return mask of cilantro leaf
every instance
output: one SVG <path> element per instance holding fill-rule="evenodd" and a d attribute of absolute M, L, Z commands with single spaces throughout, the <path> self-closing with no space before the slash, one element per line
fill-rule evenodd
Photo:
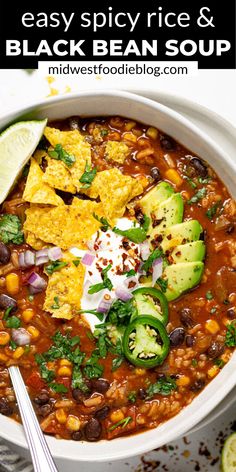
<path fill-rule="evenodd" d="M 152 252 L 149 256 L 147 260 L 142 264 L 141 269 L 146 272 L 148 272 L 150 268 L 151 268 L 154 261 L 159 258 L 163 256 L 163 252 L 162 249 L 157 248 L 152 251 Z"/>
<path fill-rule="evenodd" d="M 99 354 L 96 349 L 95 351 L 93 351 L 90 358 L 86 361 L 86 365 L 84 368 L 84 374 L 85 374 L 87 378 L 91 379 L 94 378 L 98 378 L 102 376 L 103 372 L 104 369 L 102 365 L 98 363 L 99 358 Z"/>
<path fill-rule="evenodd" d="M 91 185 L 97 173 L 97 170 L 94 166 L 93 170 L 88 162 L 86 162 L 85 168 L 84 172 L 79 180 L 83 185 L 82 184 L 82 189 L 88 189 Z"/>
<path fill-rule="evenodd" d="M 115 233 L 125 237 L 131 241 L 135 243 L 140 243 L 144 242 L 147 237 L 147 233 L 150 223 L 150 218 L 145 215 L 144 216 L 143 218 L 144 220 L 143 224 L 139 227 L 135 227 L 135 226 L 131 228 L 126 230 L 122 230 L 116 227 L 115 227 L 111 230 Z"/>
<path fill-rule="evenodd" d="M 214 297 L 211 291 L 209 289 L 206 293 L 206 295 L 205 295 L 207 300 L 209 300 L 209 301 L 213 299 Z"/>
<path fill-rule="evenodd" d="M 59 300 L 58 296 L 55 296 L 54 299 L 54 304 L 52 305 L 51 306 L 52 309 L 55 310 L 60 308 Z"/>
<path fill-rule="evenodd" d="M 115 429 L 120 426 L 122 426 L 122 428 L 125 428 L 130 422 L 131 420 L 132 422 L 132 417 L 130 416 L 127 417 L 119 421 L 110 427 L 108 430 L 111 432 Z"/>
<path fill-rule="evenodd" d="M 17 215 L 9 214 L 2 214 L 0 217 L 0 240 L 5 244 L 7 244 L 11 242 L 18 245 L 23 243 L 24 239 L 24 235 L 23 235 L 21 222 Z"/>
<path fill-rule="evenodd" d="M 236 323 L 234 322 L 231 323 L 227 325 L 227 330 L 225 340 L 225 345 L 229 347 L 235 347 L 236 345 Z"/>
<path fill-rule="evenodd" d="M 60 160 L 69 167 L 70 167 L 75 163 L 76 159 L 74 155 L 67 153 L 67 151 L 63 148 L 61 144 L 57 144 L 52 151 L 48 151 L 48 155 L 52 158 L 58 160 Z"/>
<path fill-rule="evenodd" d="M 64 267 L 65 267 L 69 264 L 67 262 L 59 261 L 61 260 L 57 260 L 53 262 L 52 262 L 48 265 L 45 268 L 46 273 L 49 275 L 53 274 L 52 273 L 61 269 Z"/>
<path fill-rule="evenodd" d="M 168 279 L 164 279 L 161 277 L 159 278 L 158 278 L 156 282 L 164 293 L 167 291 L 168 283 Z"/>
<path fill-rule="evenodd" d="M 21 325 L 21 320 L 16 316 L 12 316 L 10 317 L 6 320 L 6 324 L 7 328 L 9 328 L 18 329 Z"/>
<path fill-rule="evenodd" d="M 134 403 L 136 402 L 137 396 L 136 392 L 134 391 L 133 391 L 129 393 L 128 398 L 129 402 Z"/>
<path fill-rule="evenodd" d="M 126 276 L 127 277 L 131 277 L 136 275 L 136 271 L 133 269 L 130 270 L 124 273 Z"/>
<path fill-rule="evenodd" d="M 113 285 L 107 274 L 110 269 L 111 269 L 112 265 L 113 264 L 109 264 L 106 268 L 103 269 L 101 274 L 103 281 L 103 282 L 89 286 L 88 294 L 92 294 L 97 293 L 102 290 L 106 288 L 109 290 L 112 290 L 113 286 Z"/>
<path fill-rule="evenodd" d="M 122 356 L 121 356 L 114 358 L 112 361 L 112 372 L 113 372 L 119 368 L 123 362 L 124 361 L 124 357 Z"/>
<path fill-rule="evenodd" d="M 165 377 L 159 379 L 156 383 L 152 384 L 151 383 L 147 389 L 147 395 L 146 399 L 151 399 L 154 395 L 159 394 L 165 396 L 170 395 L 172 391 L 176 390 L 177 388 L 176 381 L 170 377 L 165 376 Z"/>
<path fill-rule="evenodd" d="M 49 387 L 56 393 L 67 393 L 68 391 L 67 387 L 65 387 L 65 385 L 61 383 L 59 383 L 53 382 L 49 384 Z"/>
<path fill-rule="evenodd" d="M 200 189 L 187 201 L 188 204 L 192 204 L 196 203 L 202 199 L 206 195 L 207 191 L 208 190 L 204 187 Z"/>
<path fill-rule="evenodd" d="M 112 305 L 109 311 L 108 316 L 108 321 L 113 325 L 118 326 L 125 325 L 129 324 L 131 316 L 132 316 L 135 310 L 135 308 L 133 304 L 133 300 L 131 299 L 125 302 L 119 299 L 117 299 Z"/>
<path fill-rule="evenodd" d="M 81 370 L 79 366 L 75 365 L 73 370 L 72 377 L 72 387 L 73 389 L 77 388 L 81 390 L 81 391 L 85 393 L 89 391 L 89 389 L 84 380 Z"/>
<path fill-rule="evenodd" d="M 41 376 L 43 380 L 44 380 L 48 383 L 52 381 L 55 377 L 55 373 L 53 370 L 49 370 L 46 365 L 46 361 L 43 354 L 36 354 L 35 356 L 35 360 L 38 365 L 39 365 L 40 371 Z"/>
<path fill-rule="evenodd" d="M 93 217 L 99 222 L 101 223 L 101 227 L 100 229 L 105 232 L 110 228 L 110 225 L 105 217 L 100 217 L 95 213 L 93 213 Z"/>
<path fill-rule="evenodd" d="M 218 209 L 221 205 L 221 201 L 217 202 L 210 207 L 206 212 L 206 215 L 211 221 L 213 218 L 216 214 Z"/>
<path fill-rule="evenodd" d="M 75 267 L 78 267 L 81 261 L 81 257 L 77 257 L 76 259 L 71 262 L 73 263 Z"/>

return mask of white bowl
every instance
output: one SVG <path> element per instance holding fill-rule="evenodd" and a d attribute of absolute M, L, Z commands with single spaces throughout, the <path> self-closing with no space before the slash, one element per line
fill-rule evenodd
<path fill-rule="evenodd" d="M 190 150 L 206 160 L 213 167 L 235 197 L 236 163 L 205 134 L 187 120 L 177 113 L 164 106 L 143 97 L 120 91 L 96 91 L 53 98 L 10 113 L 0 119 L 0 130 L 10 123 L 21 118 L 48 118 L 52 120 L 75 115 L 88 116 L 119 115 L 133 119 L 156 127 L 174 138 Z M 229 362 L 218 375 L 198 396 L 191 404 L 183 409 L 178 415 L 156 428 L 133 436 L 117 438 L 111 441 L 102 441 L 95 443 L 58 440 L 52 437 L 47 437 L 48 443 L 54 457 L 78 461 L 103 461 L 116 460 L 140 454 L 161 446 L 183 435 L 191 429 L 214 409 L 236 384 L 235 370 L 236 366 L 236 351 Z M 0 426 L 1 436 L 22 447 L 27 447 L 22 427 L 12 420 L 0 415 Z"/>

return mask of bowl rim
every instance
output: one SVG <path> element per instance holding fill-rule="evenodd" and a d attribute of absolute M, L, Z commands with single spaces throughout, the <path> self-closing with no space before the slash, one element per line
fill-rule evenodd
<path fill-rule="evenodd" d="M 85 448 L 85 454 L 78 458 L 78 443 L 69 440 L 58 440 L 52 437 L 46 437 L 52 453 L 56 458 L 90 462 L 92 454 L 97 462 L 122 459 L 146 452 L 174 439 L 186 433 L 213 409 L 236 384 L 236 378 L 233 374 L 236 366 L 236 351 L 228 363 L 217 376 L 188 406 L 183 408 L 177 415 L 156 428 L 135 435 L 118 438 L 111 441 L 103 440 L 97 443 L 89 443 L 83 442 L 79 443 Z M 0 121 L 9 122 L 17 120 L 27 113 L 40 111 L 42 107 L 51 108 L 54 104 L 78 100 L 82 97 L 105 97 L 125 99 L 129 102 L 135 102 L 163 113 L 166 117 L 175 120 L 185 128 L 193 133 L 223 160 L 235 177 L 236 173 L 236 164 L 228 154 L 200 129 L 179 113 L 174 111 L 167 107 L 148 98 L 129 92 L 113 90 L 91 90 L 39 100 L 10 110 L 1 117 Z M 10 419 L 0 415 L 1 436 L 21 447 L 27 448 L 21 425 Z M 213 396 L 208 395 L 203 408 L 202 399 L 204 392 L 209 390 L 212 383 L 216 388 L 211 388 Z M 159 439 L 162 434 L 168 439 Z M 192 412 L 187 416 L 186 411 Z M 177 425 L 174 420 L 178 418 Z M 228 378 L 224 382 L 228 372 Z M 156 432 L 160 433 L 157 438 Z M 15 434 L 11 434 L 14 429 Z"/>

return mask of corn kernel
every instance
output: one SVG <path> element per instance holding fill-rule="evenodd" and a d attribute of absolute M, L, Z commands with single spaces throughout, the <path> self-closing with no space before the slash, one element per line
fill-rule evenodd
<path fill-rule="evenodd" d="M 35 327 L 33 326 L 29 326 L 27 329 L 27 330 L 32 337 L 33 339 L 37 339 L 38 338 L 40 334 L 39 330 Z"/>
<path fill-rule="evenodd" d="M 50 370 L 54 370 L 55 368 L 55 362 L 53 361 L 49 361 L 47 364 L 47 368 Z"/>
<path fill-rule="evenodd" d="M 182 376 L 176 380 L 176 384 L 179 386 L 185 386 L 189 385 L 190 381 L 190 378 L 187 376 L 184 375 Z"/>
<path fill-rule="evenodd" d="M 116 410 L 111 413 L 110 418 L 113 423 L 116 423 L 123 420 L 124 418 L 124 412 L 123 414 L 122 410 Z"/>
<path fill-rule="evenodd" d="M 123 138 L 125 141 L 129 141 L 135 143 L 137 140 L 137 136 L 136 136 L 131 132 L 126 132 L 128 133 L 124 133 Z"/>
<path fill-rule="evenodd" d="M 77 417 L 73 415 L 69 415 L 67 418 L 66 423 L 66 427 L 71 431 L 78 431 L 80 429 L 81 423 L 78 417 Z"/>
<path fill-rule="evenodd" d="M 136 126 L 136 122 L 134 121 L 128 121 L 127 124 L 126 122 L 124 127 L 126 131 L 130 131 L 132 129 Z"/>
<path fill-rule="evenodd" d="M 61 359 L 60 362 L 60 366 L 71 366 L 72 364 L 69 360 L 65 359 Z"/>
<path fill-rule="evenodd" d="M 178 172 L 174 169 L 168 169 L 165 173 L 165 177 L 177 186 L 177 187 L 182 185 L 183 181 L 181 177 Z"/>
<path fill-rule="evenodd" d="M 146 370 L 141 368 L 135 368 L 135 374 L 139 376 L 142 376 L 146 374 Z"/>
<path fill-rule="evenodd" d="M 220 370 L 218 366 L 212 366 L 208 371 L 208 373 L 207 371 L 209 377 L 212 378 L 217 375 Z"/>
<path fill-rule="evenodd" d="M 58 408 L 60 409 L 56 410 L 56 413 L 55 413 L 57 421 L 61 424 L 65 424 L 67 420 L 67 416 L 64 409 L 62 408 Z"/>
<path fill-rule="evenodd" d="M 158 135 L 158 131 L 157 129 L 153 127 L 149 127 L 147 130 L 146 135 L 147 136 L 152 139 L 157 139 Z"/>
<path fill-rule="evenodd" d="M 5 332 L 6 331 L 1 331 L 0 334 L 0 346 L 4 346 L 9 343 L 10 339 L 10 337 L 9 333 Z"/>
<path fill-rule="evenodd" d="M 63 366 L 58 369 L 57 374 L 62 377 L 64 376 L 66 377 L 70 377 L 72 374 L 72 369 L 70 367 L 66 366 Z"/>
<path fill-rule="evenodd" d="M 206 330 L 210 332 L 212 334 L 216 334 L 220 329 L 220 327 L 217 321 L 216 320 L 212 320 L 210 319 L 206 321 L 205 326 Z"/>
<path fill-rule="evenodd" d="M 10 295 L 14 295 L 18 293 L 20 288 L 20 280 L 18 274 L 12 273 L 10 273 L 6 275 L 6 287 L 7 291 Z"/>
<path fill-rule="evenodd" d="M 22 318 L 25 323 L 29 323 L 33 317 L 34 315 L 34 310 L 30 308 L 26 309 L 22 312 Z"/>
<path fill-rule="evenodd" d="M 0 361 L 5 362 L 7 362 L 8 358 L 4 353 L 0 352 Z"/>
<path fill-rule="evenodd" d="M 21 346 L 19 346 L 19 348 L 18 346 L 14 352 L 12 357 L 15 359 L 19 359 L 24 353 L 24 348 Z"/>

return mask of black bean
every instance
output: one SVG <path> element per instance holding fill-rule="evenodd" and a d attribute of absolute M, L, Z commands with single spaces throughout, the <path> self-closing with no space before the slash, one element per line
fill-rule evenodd
<path fill-rule="evenodd" d="M 85 426 L 84 431 L 85 436 L 88 441 L 97 441 L 100 437 L 102 432 L 102 428 L 100 422 L 95 418 L 91 418 Z"/>
<path fill-rule="evenodd" d="M 100 393 L 104 393 L 109 389 L 110 385 L 110 384 L 106 379 L 100 378 L 98 379 L 96 379 L 92 380 L 92 389 L 97 392 Z"/>
<path fill-rule="evenodd" d="M 157 181 L 161 180 L 161 175 L 159 169 L 156 167 L 152 167 L 150 171 L 150 173 L 151 177 L 155 180 L 153 181 Z"/>
<path fill-rule="evenodd" d="M 90 393 L 84 392 L 80 389 L 78 388 L 76 388 L 72 390 L 72 396 L 76 402 L 80 403 L 83 402 L 84 399 L 88 397 Z"/>
<path fill-rule="evenodd" d="M 74 432 L 73 432 L 71 436 L 72 440 L 76 441 L 80 441 L 82 439 L 82 435 L 81 431 L 76 431 Z"/>
<path fill-rule="evenodd" d="M 176 144 L 173 139 L 168 136 L 163 136 L 160 142 L 161 146 L 164 150 L 171 151 L 175 150 L 176 146 Z"/>
<path fill-rule="evenodd" d="M 214 341 L 209 347 L 206 353 L 210 359 L 214 359 L 218 358 L 221 354 L 223 354 L 225 347 L 223 343 L 218 342 Z"/>
<path fill-rule="evenodd" d="M 226 233 L 228 234 L 232 234 L 234 232 L 235 226 L 232 224 L 227 228 Z"/>
<path fill-rule="evenodd" d="M 135 210 L 135 216 L 138 222 L 142 225 L 144 222 L 144 216 L 140 207 L 136 207 Z"/>
<path fill-rule="evenodd" d="M 17 311 L 17 303 L 15 299 L 5 294 L 0 294 L 0 310 L 4 310 L 4 312 L 7 308 L 12 307 L 11 312 L 12 313 L 16 311 Z"/>
<path fill-rule="evenodd" d="M 110 411 L 110 407 L 108 406 L 104 406 L 104 407 L 96 411 L 95 416 L 94 414 L 95 418 L 96 418 L 100 420 L 104 420 L 108 415 Z"/>
<path fill-rule="evenodd" d="M 190 164 L 194 167 L 198 174 L 199 175 L 204 178 L 206 178 L 208 175 L 208 171 L 207 167 L 200 158 L 194 157 L 193 157 L 190 162 Z"/>
<path fill-rule="evenodd" d="M 37 405 L 41 406 L 49 402 L 49 396 L 47 392 L 41 392 L 38 396 L 34 398 L 34 403 Z"/>
<path fill-rule="evenodd" d="M 234 308 L 229 308 L 226 313 L 227 317 L 231 319 L 235 319 L 236 315 L 235 310 Z"/>
<path fill-rule="evenodd" d="M 13 409 L 9 403 L 7 399 L 1 398 L 0 401 L 0 413 L 6 416 L 11 416 L 13 413 Z"/>
<path fill-rule="evenodd" d="M 169 335 L 170 342 L 171 346 L 175 347 L 179 346 L 184 343 L 185 337 L 185 330 L 182 328 L 175 328 Z"/>
<path fill-rule="evenodd" d="M 43 405 L 38 407 L 37 411 L 39 415 L 43 416 L 44 417 L 45 417 L 52 411 L 53 407 L 53 405 L 48 403 L 47 403 Z"/>
<path fill-rule="evenodd" d="M 196 392 L 204 388 L 205 384 L 205 380 L 201 379 L 196 380 L 190 387 L 190 390 L 194 392 Z"/>
<path fill-rule="evenodd" d="M 145 389 L 141 388 L 140 388 L 137 393 L 138 393 L 138 397 L 143 400 L 146 398 L 147 394 Z"/>
<path fill-rule="evenodd" d="M 195 323 L 191 315 L 192 315 L 191 309 L 187 308 L 183 308 L 180 312 L 180 321 L 182 325 L 186 328 L 192 328 L 195 324 Z"/>
<path fill-rule="evenodd" d="M 8 263 L 10 259 L 11 253 L 10 249 L 2 242 L 0 242 L 0 264 L 6 264 Z"/>
<path fill-rule="evenodd" d="M 187 347 L 192 347 L 194 344 L 195 340 L 194 336 L 190 335 L 187 335 L 185 341 Z"/>

